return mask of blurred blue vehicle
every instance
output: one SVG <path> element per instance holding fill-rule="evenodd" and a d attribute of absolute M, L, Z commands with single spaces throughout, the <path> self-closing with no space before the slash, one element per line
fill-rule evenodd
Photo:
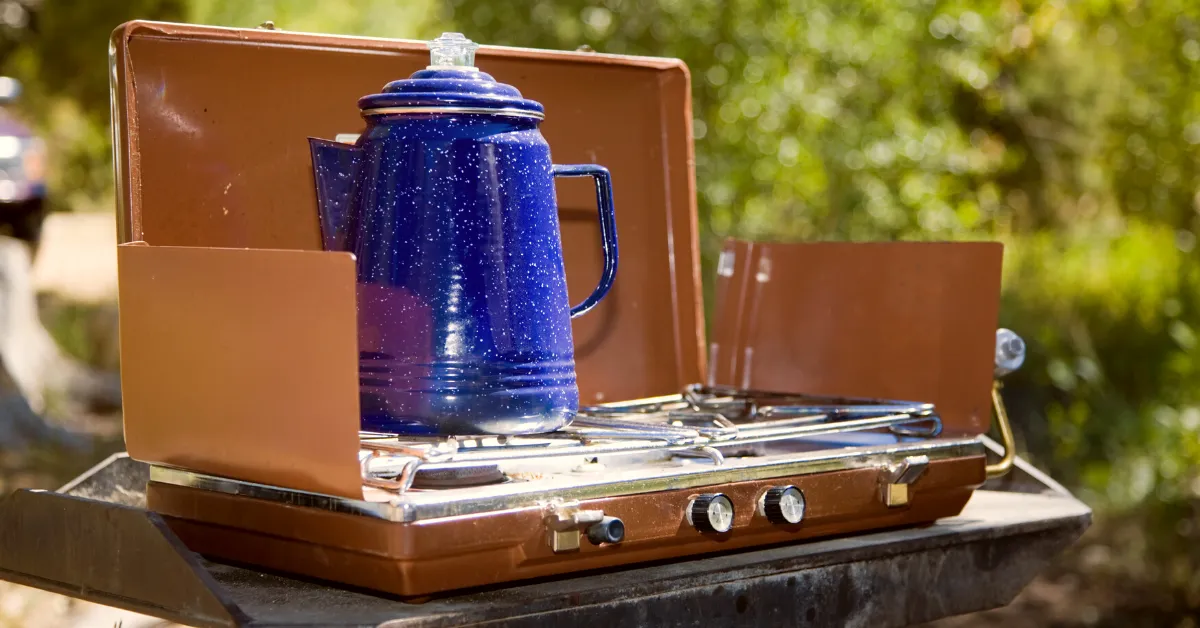
<path fill-rule="evenodd" d="M 13 236 L 32 243 L 37 240 L 44 216 L 46 157 L 45 143 L 24 124 L 16 118 L 10 107 L 20 95 L 21 87 L 19 82 L 9 77 L 0 77 L 0 223 L 9 225 Z"/>

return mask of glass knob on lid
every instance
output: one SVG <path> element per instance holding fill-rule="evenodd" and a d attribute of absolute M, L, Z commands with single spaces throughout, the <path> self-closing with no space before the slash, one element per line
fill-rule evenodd
<path fill-rule="evenodd" d="M 476 70 L 474 63 L 474 55 L 479 46 L 460 33 L 448 33 L 443 34 L 429 43 L 430 55 L 430 64 L 427 69 L 447 69 L 451 68 L 469 70 Z"/>
<path fill-rule="evenodd" d="M 431 65 L 414 73 L 407 78 L 389 82 L 380 93 L 367 95 L 359 99 L 359 106 L 364 116 L 385 115 L 398 115 L 411 112 L 425 115 L 431 107 L 449 113 L 462 113 L 466 108 L 478 113 L 484 110 L 502 113 L 507 116 L 540 119 L 544 118 L 544 108 L 540 103 L 524 98 L 516 87 L 498 82 L 490 75 L 474 66 L 475 53 L 480 46 L 460 33 L 445 33 L 428 43 Z"/>

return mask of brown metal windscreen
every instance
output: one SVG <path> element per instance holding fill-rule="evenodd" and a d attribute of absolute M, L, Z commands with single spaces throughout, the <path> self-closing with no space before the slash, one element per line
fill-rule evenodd
<path fill-rule="evenodd" d="M 826 395 L 862 396 L 932 402 L 937 407 L 948 433 L 984 433 L 990 424 L 990 399 L 1000 292 L 1002 244 L 991 242 L 768 243 L 728 240 L 719 259 L 713 327 L 709 345 L 709 384 Z"/>

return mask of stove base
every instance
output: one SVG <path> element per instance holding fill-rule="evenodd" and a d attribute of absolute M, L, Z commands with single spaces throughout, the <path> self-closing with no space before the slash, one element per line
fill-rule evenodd
<path fill-rule="evenodd" d="M 148 507 L 164 516 L 171 529 L 194 551 L 213 557 L 405 596 L 413 596 L 547 576 L 902 526 L 928 523 L 958 514 L 985 477 L 983 455 L 931 461 L 925 474 L 909 486 L 908 504 L 897 507 L 885 505 L 877 468 L 866 468 L 581 501 L 579 507 L 623 519 L 627 530 L 624 542 L 596 546 L 583 539 L 578 550 L 556 553 L 550 545 L 546 509 L 535 507 L 403 523 L 151 481 L 147 488 Z M 724 534 L 701 533 L 686 521 L 683 513 L 696 494 L 720 491 L 737 504 L 732 531 Z M 742 504 L 752 503 L 771 486 L 794 484 L 806 495 L 806 514 L 802 523 L 777 525 Z"/>

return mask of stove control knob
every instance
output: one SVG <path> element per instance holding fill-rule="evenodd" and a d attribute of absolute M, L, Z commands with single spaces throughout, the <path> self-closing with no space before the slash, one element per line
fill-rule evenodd
<path fill-rule="evenodd" d="M 691 501 L 686 511 L 686 520 L 702 533 L 726 533 L 732 528 L 734 517 L 734 507 L 732 502 L 725 494 L 713 493 L 699 495 Z"/>
<path fill-rule="evenodd" d="M 593 524 L 587 528 L 587 536 L 590 542 L 596 545 L 600 545 L 606 543 L 614 544 L 623 541 L 625 534 L 625 526 L 622 520 L 618 518 L 609 516 L 605 516 L 598 522 Z"/>
<path fill-rule="evenodd" d="M 765 492 L 759 502 L 759 513 L 767 518 L 771 523 L 780 524 L 799 524 L 805 515 L 805 498 L 802 491 L 791 485 L 774 487 Z"/>

